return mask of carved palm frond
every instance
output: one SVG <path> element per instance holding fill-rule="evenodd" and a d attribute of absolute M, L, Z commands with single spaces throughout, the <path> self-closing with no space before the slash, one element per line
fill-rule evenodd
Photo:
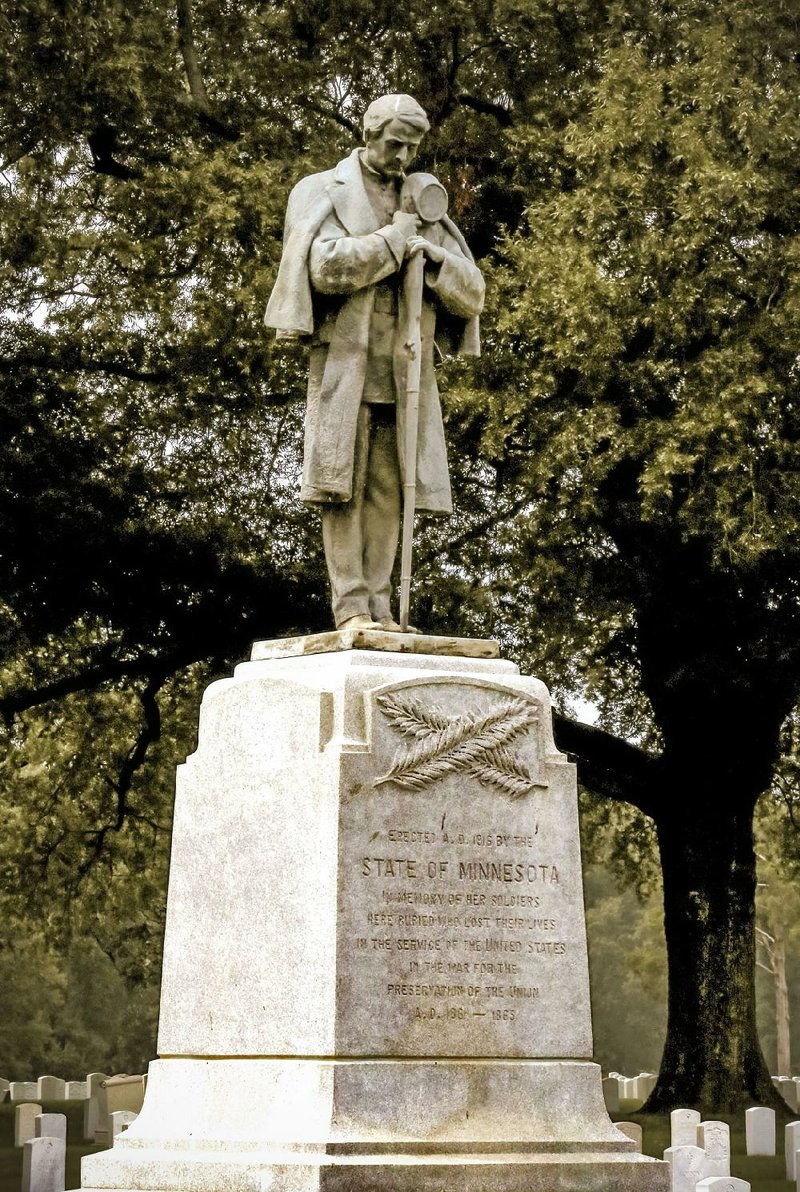
<path fill-rule="evenodd" d="M 510 743 L 537 721 L 536 711 L 528 701 L 512 696 L 484 715 L 469 713 L 451 718 L 438 708 L 401 694 L 384 694 L 377 698 L 378 705 L 394 730 L 410 741 L 406 748 L 397 750 L 388 773 L 375 780 L 375 786 L 392 782 L 404 789 L 419 790 L 450 773 L 467 770 L 482 783 L 516 799 L 536 788 L 548 785 L 535 779 L 509 747 Z"/>

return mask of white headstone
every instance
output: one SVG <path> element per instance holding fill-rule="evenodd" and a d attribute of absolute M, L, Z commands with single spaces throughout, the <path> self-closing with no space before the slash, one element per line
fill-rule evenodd
<path fill-rule="evenodd" d="M 615 1127 L 636 1143 L 636 1148 L 640 1153 L 642 1150 L 642 1137 L 643 1135 L 642 1128 L 638 1123 L 623 1121 L 614 1122 Z"/>
<path fill-rule="evenodd" d="M 622 1079 L 621 1098 L 627 1100 L 635 1100 L 639 1099 L 637 1093 L 637 1078 L 626 1078 Z"/>
<path fill-rule="evenodd" d="M 37 1098 L 37 1083 L 33 1082 L 11 1081 L 9 1087 L 9 1098 L 12 1102 L 17 1101 L 25 1101 Z"/>
<path fill-rule="evenodd" d="M 697 1127 L 697 1145 L 705 1151 L 707 1162 L 707 1172 L 709 1176 L 730 1176 L 730 1156 L 731 1152 L 730 1135 L 730 1126 L 725 1122 L 712 1120 L 703 1122 Z"/>
<path fill-rule="evenodd" d="M 798 1086 L 794 1079 L 790 1077 L 780 1077 L 776 1086 L 779 1093 L 787 1103 L 791 1109 L 798 1110 Z"/>
<path fill-rule="evenodd" d="M 696 1186 L 697 1192 L 750 1192 L 751 1186 L 749 1182 L 741 1179 L 729 1176 L 712 1176 L 700 1181 Z"/>
<path fill-rule="evenodd" d="M 110 1120 L 110 1131 L 112 1144 L 114 1138 L 136 1120 L 138 1114 L 132 1111 L 124 1110 L 113 1111 L 109 1116 Z"/>
<path fill-rule="evenodd" d="M 619 1093 L 619 1084 L 616 1078 L 607 1077 L 602 1080 L 603 1094 L 607 1110 L 611 1113 L 615 1113 L 619 1111 L 619 1104 L 620 1100 Z"/>
<path fill-rule="evenodd" d="M 25 1142 L 35 1137 L 35 1118 L 41 1114 L 41 1106 L 37 1104 L 24 1103 L 16 1106 L 15 1113 L 15 1119 L 14 1146 L 23 1146 Z"/>
<path fill-rule="evenodd" d="M 654 1089 L 657 1082 L 657 1076 L 650 1074 L 640 1074 L 636 1079 L 635 1083 L 637 1092 L 637 1098 L 645 1102 Z"/>
<path fill-rule="evenodd" d="M 0 1078 L 0 1100 L 9 1090 L 10 1086 L 10 1082 L 4 1078 Z"/>
<path fill-rule="evenodd" d="M 67 1119 L 65 1114 L 55 1113 L 40 1113 L 35 1119 L 35 1137 L 50 1137 L 61 1138 L 65 1143 L 67 1136 Z"/>
<path fill-rule="evenodd" d="M 785 1126 L 785 1153 L 786 1175 L 787 1181 L 795 1181 L 798 1176 L 798 1172 L 796 1160 L 796 1154 L 800 1147 L 800 1121 L 792 1121 Z"/>
<path fill-rule="evenodd" d="M 701 1120 L 701 1115 L 698 1111 L 680 1108 L 672 1111 L 670 1115 L 671 1137 L 671 1147 L 686 1146 L 696 1146 L 697 1128 Z"/>
<path fill-rule="evenodd" d="M 65 1098 L 70 1101 L 85 1100 L 87 1096 L 87 1086 L 85 1081 L 69 1081 L 65 1083 Z"/>
<path fill-rule="evenodd" d="M 696 1146 L 680 1145 L 665 1149 L 664 1158 L 670 1163 L 672 1177 L 671 1192 L 694 1192 L 699 1181 L 707 1176 L 705 1151 Z"/>
<path fill-rule="evenodd" d="M 775 1156 L 776 1151 L 776 1117 L 774 1109 L 763 1107 L 753 1107 L 745 1111 L 746 1152 L 748 1156 L 757 1155 Z"/>
<path fill-rule="evenodd" d="M 62 1139 L 51 1137 L 33 1138 L 24 1144 L 21 1192 L 65 1192 L 65 1166 L 66 1146 Z"/>
<path fill-rule="evenodd" d="M 37 1099 L 42 1100 L 63 1100 L 65 1097 L 65 1080 L 50 1075 L 46 1075 L 39 1078 L 37 1082 Z"/>
<path fill-rule="evenodd" d="M 87 1092 L 84 1107 L 83 1135 L 85 1141 L 94 1141 L 99 1122 L 100 1110 L 99 1100 L 102 1082 L 109 1078 L 105 1073 L 95 1072 L 87 1074 L 86 1087 Z"/>

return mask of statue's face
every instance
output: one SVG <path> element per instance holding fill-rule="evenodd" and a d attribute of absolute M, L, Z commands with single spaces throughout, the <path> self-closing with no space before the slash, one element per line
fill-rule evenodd
<path fill-rule="evenodd" d="M 365 157 L 368 165 L 374 170 L 385 177 L 394 178 L 401 177 L 415 158 L 422 139 L 422 134 L 399 120 L 393 119 L 378 134 L 370 136 L 366 143 Z"/>

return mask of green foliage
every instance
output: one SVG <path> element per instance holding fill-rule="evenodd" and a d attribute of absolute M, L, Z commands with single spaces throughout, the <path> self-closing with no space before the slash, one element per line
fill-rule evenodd
<path fill-rule="evenodd" d="M 252 639 L 328 625 L 317 523 L 297 503 L 304 358 L 265 336 L 260 319 L 277 264 L 285 199 L 292 182 L 351 149 L 365 102 L 384 90 L 412 91 L 431 113 L 433 128 L 419 166 L 436 170 L 491 283 L 481 364 L 446 363 L 442 380 L 458 512 L 451 524 L 426 524 L 419 541 L 414 617 L 432 631 L 499 637 L 506 653 L 539 674 L 565 703 L 577 693 L 596 701 L 608 731 L 663 753 L 668 773 L 657 790 L 621 782 L 632 802 L 655 801 L 662 816 L 695 814 L 706 832 L 726 811 L 747 816 L 779 753 L 779 728 L 797 703 L 800 642 L 798 580 L 800 255 L 797 160 L 797 15 L 789 0 L 701 0 L 377 2 L 173 3 L 65 5 L 28 0 L 0 12 L 0 188 L 0 704 L 7 722 L 0 794 L 7 830 L 0 853 L 6 915 L 36 914 L 52 940 L 94 936 L 131 984 L 153 982 L 163 903 L 173 761 L 189 748 L 197 696 L 208 675 L 227 672 Z M 614 864 L 638 867 L 641 889 L 652 886 L 647 829 L 627 812 L 597 810 L 596 832 L 613 819 L 622 832 Z"/>
<path fill-rule="evenodd" d="M 90 938 L 74 945 L 65 953 L 49 948 L 41 935 L 30 924 L 12 932 L 6 925 L 0 944 L 0 1052 L 6 1079 L 33 1080 L 47 1073 L 67 1079 L 82 1079 L 87 1071 L 141 1072 L 154 1054 L 158 986 L 141 986 L 132 991 L 111 961 Z"/>
<path fill-rule="evenodd" d="M 648 588 L 658 577 L 649 554 L 662 549 L 692 585 L 697 568 L 760 607 L 749 615 L 774 627 L 776 654 L 797 631 L 798 379 L 795 347 L 800 329 L 795 135 L 798 68 L 786 7 L 728 3 L 713 12 L 701 4 L 612 6 L 608 24 L 595 45 L 597 70 L 564 129 L 562 146 L 568 186 L 532 187 L 523 225 L 507 236 L 493 279 L 494 338 L 483 367 L 485 387 L 473 399 L 487 413 L 483 444 L 494 456 L 511 449 L 534 500 L 517 520 L 517 532 L 551 563 L 537 603 L 548 631 L 569 593 L 573 619 L 585 625 L 585 673 L 591 688 L 619 708 L 628 687 L 637 713 L 632 653 L 641 652 L 641 623 L 628 610 L 650 600 Z M 513 138 L 522 174 L 538 140 L 524 125 Z M 763 626 L 749 628 L 768 653 Z M 568 635 L 563 648 L 573 658 L 577 643 Z"/>

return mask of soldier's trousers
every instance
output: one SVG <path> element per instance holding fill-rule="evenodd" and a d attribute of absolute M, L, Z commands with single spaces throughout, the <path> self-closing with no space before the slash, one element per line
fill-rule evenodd
<path fill-rule="evenodd" d="M 331 586 L 334 621 L 337 626 L 352 616 L 365 613 L 377 621 L 390 616 L 391 576 L 398 548 L 401 511 L 401 479 L 398 459 L 394 404 L 361 404 L 354 461 L 353 496 L 349 503 L 325 508 L 322 513 L 323 542 Z"/>

